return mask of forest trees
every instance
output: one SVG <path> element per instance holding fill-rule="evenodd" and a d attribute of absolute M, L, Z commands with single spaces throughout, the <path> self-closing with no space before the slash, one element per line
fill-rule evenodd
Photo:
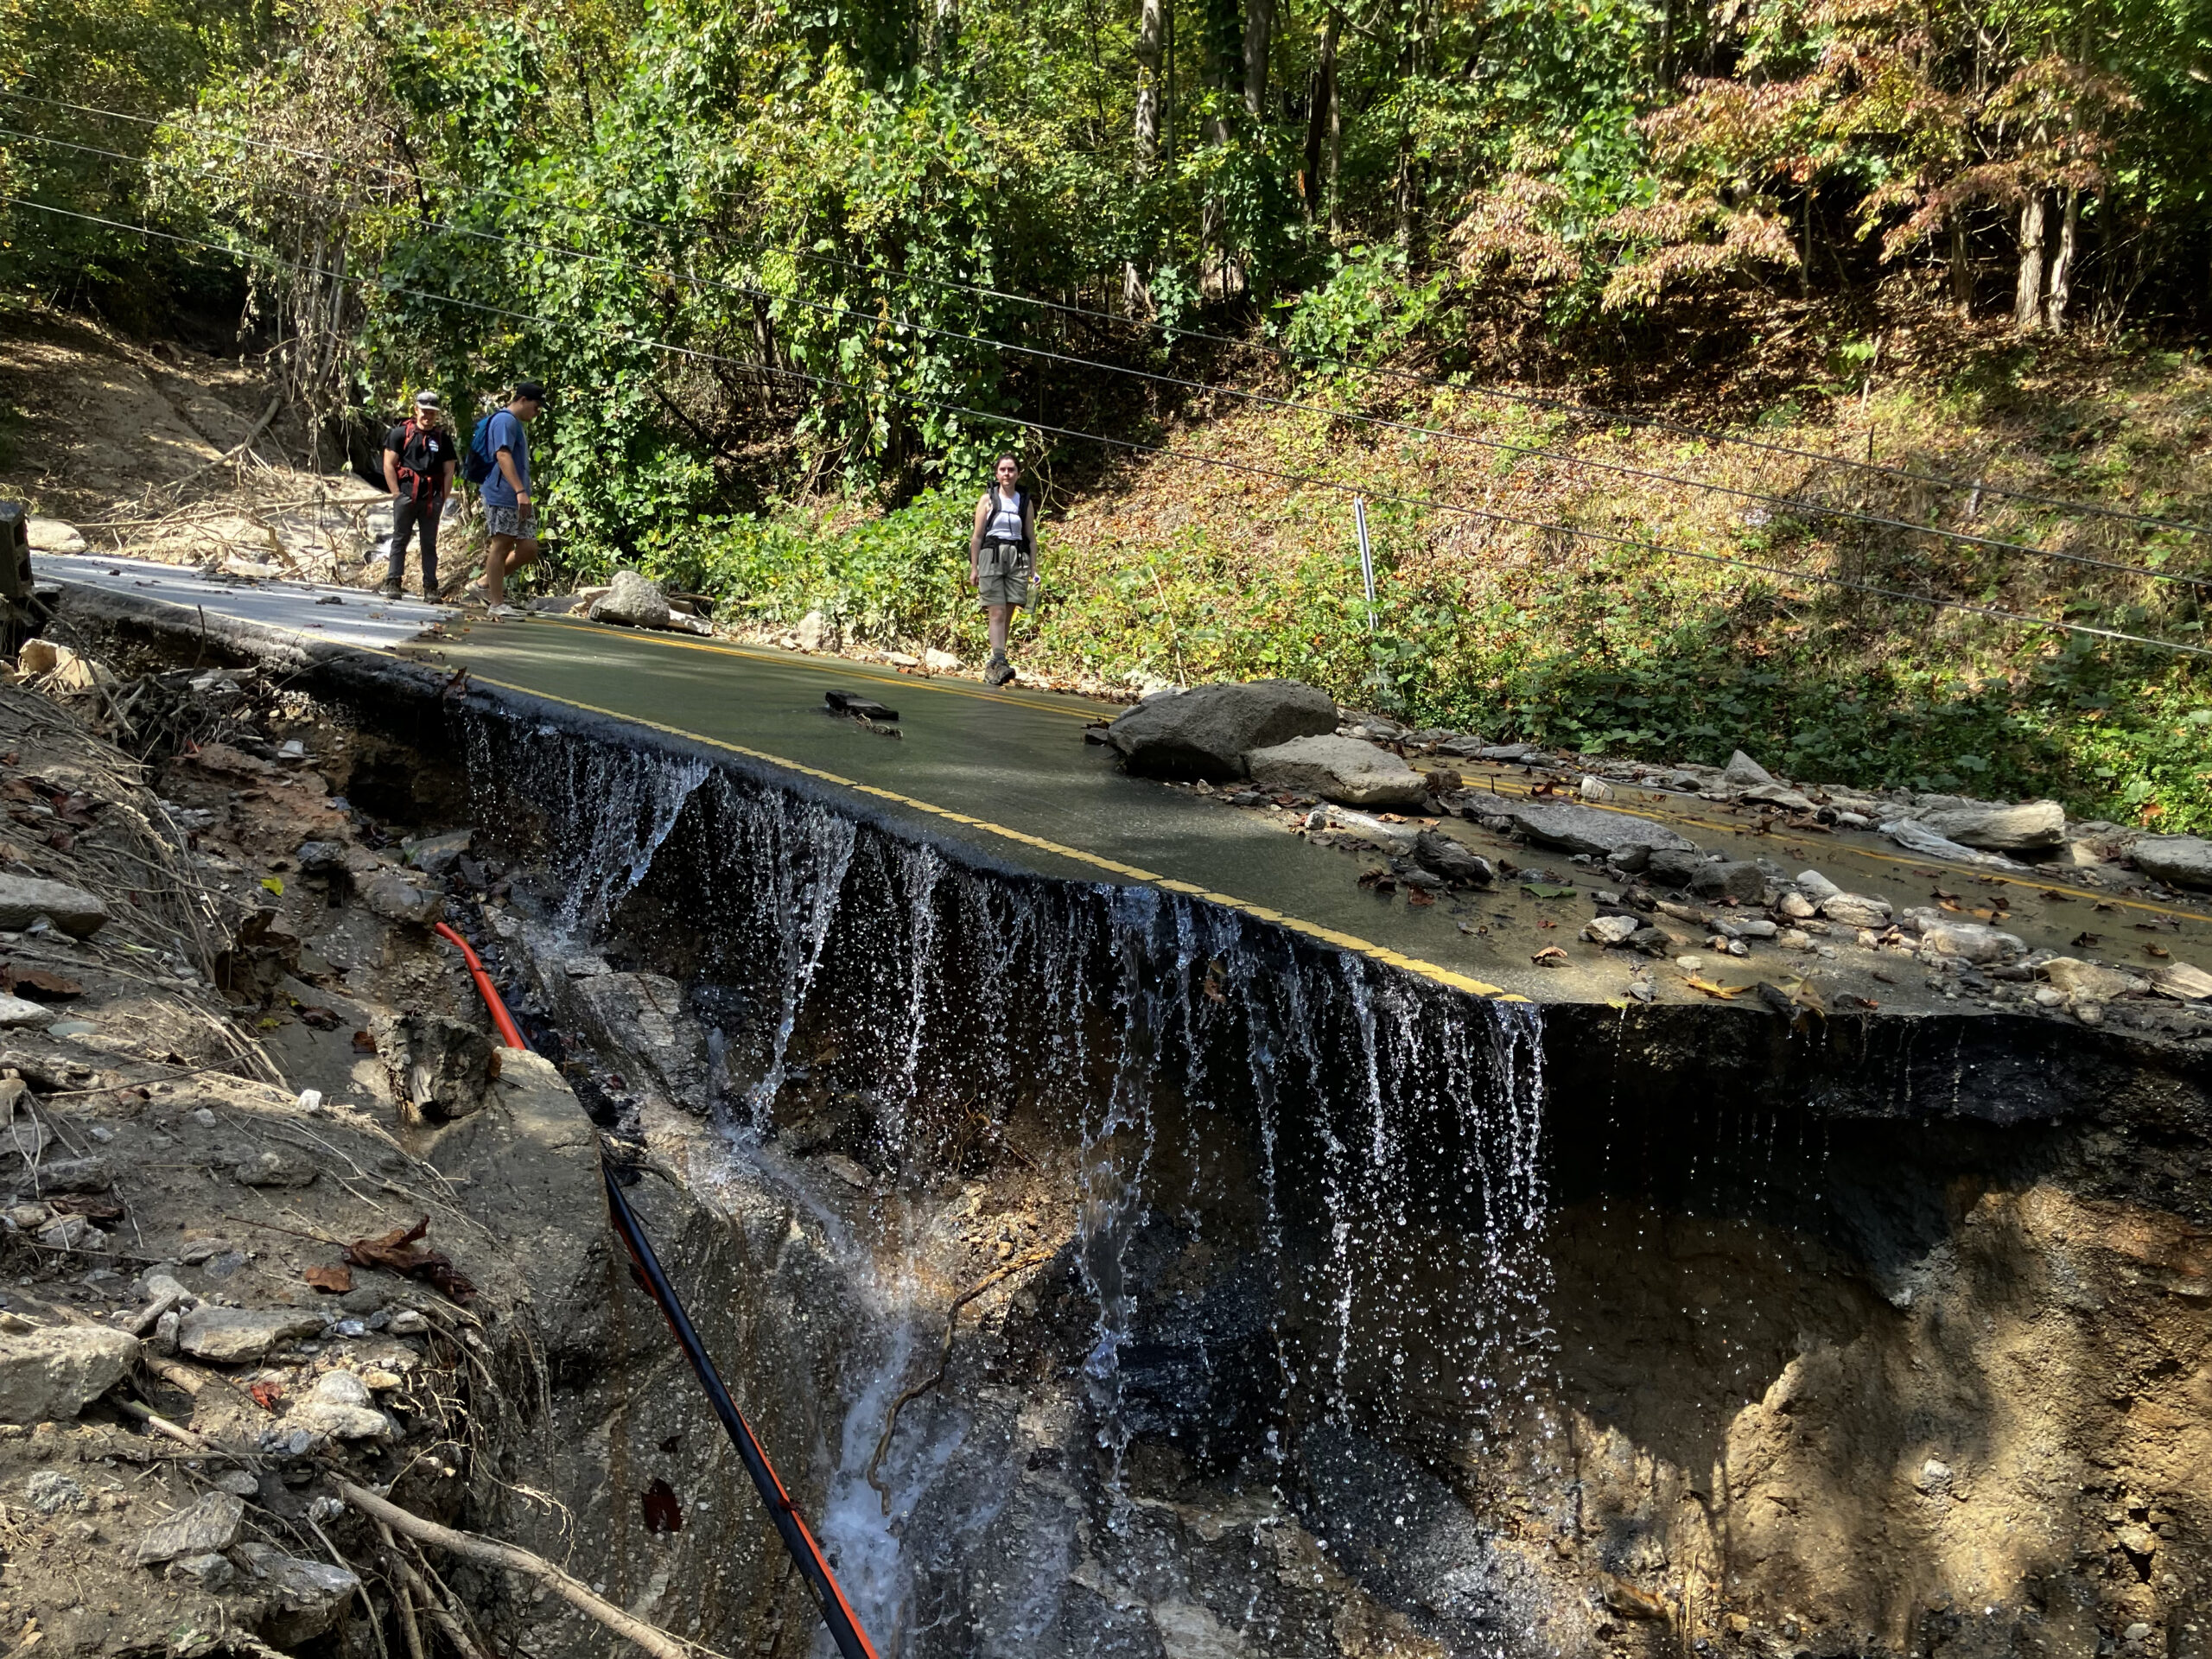
<path fill-rule="evenodd" d="M 620 389 L 561 429 L 625 464 L 626 493 L 579 509 L 582 532 L 622 543 L 778 475 L 849 474 L 911 489 L 969 467 L 997 441 L 995 412 L 1128 417 L 1038 352 L 1144 355 L 1148 337 L 1082 314 L 1269 329 L 1327 353 L 1450 346 L 1469 315 L 1508 302 L 1556 335 L 1600 318 L 1661 317 L 1692 327 L 1709 299 L 1872 295 L 2040 331 L 2154 318 L 2198 327 L 2212 301 L 2212 0 L 558 0 L 527 10 L 472 0 L 431 10 L 334 0 L 0 0 L 8 194 L 236 246 L 256 262 L 255 303 L 311 357 L 318 399 L 369 397 L 414 378 L 487 386 L 512 368 L 569 365 Z M 10 209 L 0 277 L 20 286 L 140 246 L 127 236 Z"/>

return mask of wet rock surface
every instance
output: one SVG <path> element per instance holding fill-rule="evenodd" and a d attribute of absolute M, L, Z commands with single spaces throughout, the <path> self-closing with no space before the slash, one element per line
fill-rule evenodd
<path fill-rule="evenodd" d="M 1247 754 L 1298 739 L 1334 734 L 1338 724 L 1337 705 L 1322 692 L 1294 681 L 1270 680 L 1205 686 L 1147 702 L 1115 720 L 1108 735 L 1131 772 L 1154 777 L 1224 781 L 1247 777 Z"/>

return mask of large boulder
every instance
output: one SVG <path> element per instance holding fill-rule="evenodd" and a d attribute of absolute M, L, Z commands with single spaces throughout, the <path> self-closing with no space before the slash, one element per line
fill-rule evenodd
<path fill-rule="evenodd" d="M 656 585 L 634 570 L 616 571 L 608 591 L 592 604 L 588 613 L 589 620 L 644 628 L 666 629 L 674 613 L 664 592 Z"/>
<path fill-rule="evenodd" d="M 2065 844 L 2065 811 L 2056 801 L 2038 800 L 2014 804 L 1974 803 L 1923 813 L 1918 820 L 1925 828 L 1951 842 L 1971 848 L 2003 852 L 2050 850 Z"/>
<path fill-rule="evenodd" d="M 1209 685 L 1147 701 L 1119 717 L 1108 730 L 1108 741 L 1122 754 L 1128 770 L 1145 776 L 1227 782 L 1248 777 L 1247 754 L 1300 738 L 1332 734 L 1338 721 L 1336 705 L 1325 693 L 1297 681 L 1274 679 Z"/>
<path fill-rule="evenodd" d="M 2138 868 L 2157 879 L 2171 884 L 2212 888 L 2212 842 L 2190 836 L 2148 836 L 2137 839 L 2127 849 Z"/>
<path fill-rule="evenodd" d="M 1395 753 L 1358 738 L 1313 734 L 1253 751 L 1245 757 L 1249 777 L 1261 788 L 1308 793 L 1346 804 L 1366 806 L 1419 806 L 1428 791 L 1426 779 Z"/>
<path fill-rule="evenodd" d="M 77 938 L 86 938 L 98 931 L 109 919 L 108 909 L 99 898 L 84 890 L 62 882 L 11 874 L 0 874 L 0 929 L 20 931 L 44 915 L 63 931 Z"/>
<path fill-rule="evenodd" d="M 138 1341 L 122 1332 L 91 1326 L 54 1326 L 20 1335 L 0 1335 L 0 1421 L 23 1426 L 74 1418 L 86 1406 L 118 1382 L 138 1356 Z"/>
<path fill-rule="evenodd" d="M 1732 752 L 1730 760 L 1721 771 L 1720 780 L 1724 785 L 1738 789 L 1748 789 L 1774 785 L 1778 781 L 1769 772 L 1739 748 Z"/>
<path fill-rule="evenodd" d="M 1609 858 L 1622 868 L 1640 868 L 1654 851 L 1696 852 L 1693 843 L 1670 829 L 1631 815 L 1594 807 L 1559 802 L 1528 801 L 1505 804 L 1502 815 L 1517 830 L 1532 839 L 1573 852 Z"/>

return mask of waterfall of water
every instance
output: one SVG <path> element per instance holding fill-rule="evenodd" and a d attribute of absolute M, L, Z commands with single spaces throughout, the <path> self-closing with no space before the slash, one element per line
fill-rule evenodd
<path fill-rule="evenodd" d="M 1026 881 L 978 871 L 836 809 L 698 760 L 608 751 L 513 722 L 482 721 L 463 747 L 500 813 L 534 823 L 561 874 L 560 926 L 633 938 L 689 982 L 732 988 L 725 1066 L 751 1077 L 730 1124 L 733 1166 L 772 1185 L 792 1185 L 784 1138 L 814 1124 L 874 1180 L 874 1236 L 825 1242 L 866 1313 L 868 1328 L 830 1334 L 842 1407 L 819 1455 L 824 1538 L 889 1656 L 1033 1650 L 1068 1611 L 1076 1560 L 1129 1548 L 1152 1523 L 1131 1461 L 1140 1446 L 1166 1447 L 1193 1480 L 1249 1469 L 1358 1576 L 1471 1629 L 1490 1588 L 1464 1566 L 1466 1518 L 1427 1469 L 1519 1427 L 1548 1353 L 1542 1027 L 1535 1011 L 1477 1001 L 1154 888 Z M 991 1567 L 1020 1509 L 1007 1406 L 931 1395 L 902 1416 L 882 1465 L 891 1513 L 866 1478 L 891 1402 L 933 1365 L 949 1285 L 931 1249 L 975 1149 L 1017 1122 L 1028 1127 L 1038 1203 L 1070 1212 L 1062 1258 L 1036 1278 L 1080 1293 L 1087 1325 L 1065 1372 L 1084 1420 L 1067 1446 L 1097 1459 L 1095 1517 L 1071 1465 L 1066 1503 L 1020 1548 L 1021 1570 Z"/>

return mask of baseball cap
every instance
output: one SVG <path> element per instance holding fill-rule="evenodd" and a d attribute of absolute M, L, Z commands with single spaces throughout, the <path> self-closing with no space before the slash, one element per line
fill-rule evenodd
<path fill-rule="evenodd" d="M 440 395 L 434 391 L 425 390 L 415 393 L 414 403 L 418 407 L 434 409 L 442 408 Z"/>
<path fill-rule="evenodd" d="M 544 388 L 542 383 L 533 380 L 524 380 L 517 382 L 512 391 L 516 398 L 543 402 L 545 397 Z"/>

